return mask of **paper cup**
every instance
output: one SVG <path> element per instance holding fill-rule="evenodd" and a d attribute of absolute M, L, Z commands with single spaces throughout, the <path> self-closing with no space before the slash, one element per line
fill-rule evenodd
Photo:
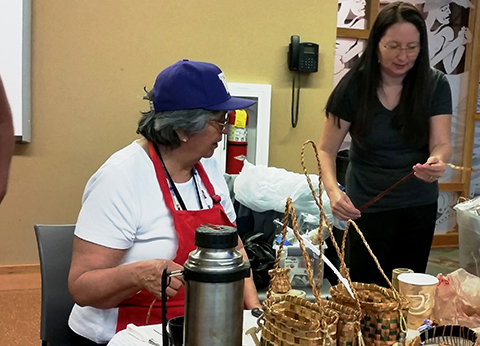
<path fill-rule="evenodd" d="M 432 314 L 433 308 L 435 304 L 435 298 L 437 285 L 439 280 L 434 276 L 428 274 L 416 273 L 403 273 L 398 276 L 400 294 L 404 294 L 410 303 L 410 306 L 407 317 L 407 325 L 408 329 L 416 329 L 422 325 L 425 319 L 430 319 Z"/>

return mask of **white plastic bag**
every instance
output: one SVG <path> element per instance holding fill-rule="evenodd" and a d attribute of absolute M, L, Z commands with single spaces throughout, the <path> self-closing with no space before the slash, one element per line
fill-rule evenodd
<path fill-rule="evenodd" d="M 475 275 L 480 276 L 480 197 L 476 197 L 476 198 L 460 203 L 454 206 L 459 233 L 459 255 L 460 267 Z"/>
<path fill-rule="evenodd" d="M 434 319 L 438 321 L 442 325 L 453 325 L 457 323 L 457 316 L 455 304 L 455 298 L 457 294 L 456 289 L 450 278 L 440 273 L 437 277 L 439 281 L 436 292 L 434 310 Z"/>
<path fill-rule="evenodd" d="M 438 274 L 440 281 L 437 290 L 434 313 L 434 317 L 442 324 L 456 324 L 473 328 L 477 328 L 480 324 L 480 278 L 472 274 L 461 268 L 445 276 Z"/>
<path fill-rule="evenodd" d="M 278 212 L 283 213 L 285 209 L 285 204 L 288 197 L 292 199 L 297 216 L 303 213 L 315 215 L 319 215 L 319 209 L 315 202 L 304 174 L 294 173 L 281 168 L 269 167 L 261 165 L 256 166 L 245 160 L 244 165 L 238 177 L 235 179 L 234 188 L 235 197 L 240 203 L 256 212 L 264 212 L 270 210 L 274 210 Z M 323 207 L 330 222 L 333 222 L 333 216 L 331 215 L 330 202 L 325 191 L 323 191 L 322 196 Z M 318 175 L 310 174 L 309 176 L 317 194 L 318 194 Z"/>

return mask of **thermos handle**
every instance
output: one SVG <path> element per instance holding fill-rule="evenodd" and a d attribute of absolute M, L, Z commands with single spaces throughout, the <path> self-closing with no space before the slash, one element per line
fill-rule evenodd
<path fill-rule="evenodd" d="M 167 346 L 173 345 L 172 344 L 171 338 L 167 331 L 167 322 L 168 324 L 167 315 L 167 305 L 166 307 L 167 297 L 166 290 L 170 283 L 171 277 L 183 275 L 183 270 L 170 271 L 172 272 L 167 271 L 167 266 L 165 266 L 163 270 L 161 281 L 162 306 L 162 345 Z"/>
<path fill-rule="evenodd" d="M 248 262 L 244 262 L 245 278 L 246 278 L 250 277 L 251 271 L 251 266 L 249 260 Z"/>
<path fill-rule="evenodd" d="M 167 266 L 165 266 L 163 272 L 161 280 L 162 302 L 162 345 L 167 346 L 171 345 L 170 344 L 170 339 L 168 334 L 167 333 L 167 324 L 168 322 L 167 317 L 167 313 L 166 300 L 167 302 L 166 290 L 168 286 L 169 282 L 168 281 L 169 276 L 168 275 Z"/>

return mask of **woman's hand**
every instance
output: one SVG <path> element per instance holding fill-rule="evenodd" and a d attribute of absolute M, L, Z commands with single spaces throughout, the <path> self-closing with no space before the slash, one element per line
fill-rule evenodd
<path fill-rule="evenodd" d="M 355 207 L 346 194 L 339 189 L 336 174 L 336 158 L 339 149 L 350 127 L 351 123 L 339 118 L 330 113 L 324 123 L 318 151 L 320 162 L 322 162 L 322 182 L 329 197 L 331 206 L 332 214 L 339 219 L 343 221 L 350 219 L 358 219 L 362 214 Z"/>
<path fill-rule="evenodd" d="M 151 259 L 153 260 L 144 261 L 137 272 L 135 274 L 139 282 L 141 287 L 147 290 L 158 299 L 161 299 L 162 295 L 162 289 L 161 285 L 163 272 L 165 267 L 170 271 L 180 270 L 184 267 L 172 261 L 168 260 Z M 167 279 L 171 282 L 166 289 L 167 299 L 170 297 L 175 296 L 178 292 L 185 284 L 183 276 L 174 276 Z"/>
<path fill-rule="evenodd" d="M 351 201 L 348 196 L 339 189 L 338 188 L 338 192 L 332 193 L 329 196 L 331 207 L 332 214 L 339 219 L 343 221 L 347 221 L 349 219 L 355 220 L 361 216 L 361 212 L 356 208 Z"/>
<path fill-rule="evenodd" d="M 425 164 L 416 164 L 413 168 L 415 177 L 430 183 L 436 181 L 444 174 L 446 167 L 445 163 L 442 160 L 435 156 L 430 156 Z"/>

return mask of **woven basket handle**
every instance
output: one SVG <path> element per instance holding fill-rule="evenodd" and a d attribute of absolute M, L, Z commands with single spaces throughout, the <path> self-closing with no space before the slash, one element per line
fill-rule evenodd
<path fill-rule="evenodd" d="M 304 174 L 305 175 L 313 197 L 315 202 L 319 208 L 320 218 L 318 237 L 318 241 L 320 245 L 320 254 L 322 254 L 321 245 L 322 242 L 320 230 L 323 226 L 324 221 L 329 232 L 329 235 L 338 255 L 340 264 L 340 273 L 348 282 L 353 293 L 358 310 L 360 310 L 360 302 L 353 284 L 350 278 L 345 262 L 345 257 L 338 245 L 333 234 L 332 227 L 326 215 L 321 197 L 322 195 L 322 170 L 317 148 L 315 142 L 308 140 L 302 145 L 301 156 L 301 162 Z M 305 150 L 308 145 L 311 145 L 314 151 L 317 164 L 318 174 L 319 177 L 318 196 L 314 188 L 308 173 L 305 162 Z M 319 267 L 319 284 L 321 281 L 321 268 L 322 262 L 320 256 Z"/>
<path fill-rule="evenodd" d="M 342 259 L 345 253 L 345 249 L 346 239 L 350 225 L 351 223 L 361 238 L 369 253 L 374 260 L 380 272 L 385 279 L 389 285 L 392 291 L 394 299 L 399 302 L 407 298 L 401 295 L 393 285 L 389 279 L 385 274 L 378 260 L 372 251 L 363 234 L 353 220 L 349 219 L 347 222 L 343 236 L 342 243 Z M 407 333 L 407 325 L 406 320 L 401 310 L 398 310 L 400 315 L 400 331 Z"/>
<path fill-rule="evenodd" d="M 344 256 L 345 252 L 345 248 L 346 240 L 348 232 L 350 225 L 353 225 L 355 229 L 361 238 L 367 250 L 375 262 L 380 272 L 398 298 L 399 293 L 398 292 L 384 272 L 378 260 L 372 251 L 363 234 L 353 220 L 349 219 L 347 222 L 344 234 L 343 233 L 342 246 L 342 256 Z"/>
<path fill-rule="evenodd" d="M 321 286 L 322 272 L 322 234 L 322 230 L 324 222 L 330 230 L 331 226 L 325 212 L 323 208 L 323 204 L 321 198 L 322 191 L 321 182 L 321 165 L 319 160 L 317 147 L 313 141 L 309 140 L 303 144 L 301 152 L 301 162 L 303 171 L 315 202 L 319 209 L 319 229 L 317 233 L 317 240 L 319 244 L 320 256 L 319 254 L 318 275 L 318 280 L 319 286 Z M 308 144 L 311 144 L 313 148 L 315 154 L 317 165 L 319 180 L 319 196 L 317 196 L 306 167 L 305 160 L 305 149 Z"/>
<path fill-rule="evenodd" d="M 278 269 L 280 260 L 284 245 L 283 245 L 286 238 L 289 215 L 292 219 L 293 231 L 295 236 L 299 242 L 300 247 L 305 263 L 309 283 L 312 288 L 312 292 L 314 296 L 316 301 L 319 302 L 320 298 L 319 292 L 314 281 L 310 261 L 309 255 L 306 249 L 302 238 L 299 233 L 297 221 L 294 208 L 293 203 L 290 197 L 288 197 L 286 203 L 284 217 L 283 221 L 282 236 L 279 248 L 276 257 L 273 268 L 274 270 Z M 272 286 L 272 280 L 270 280 L 267 296 L 271 295 L 273 287 Z"/>

